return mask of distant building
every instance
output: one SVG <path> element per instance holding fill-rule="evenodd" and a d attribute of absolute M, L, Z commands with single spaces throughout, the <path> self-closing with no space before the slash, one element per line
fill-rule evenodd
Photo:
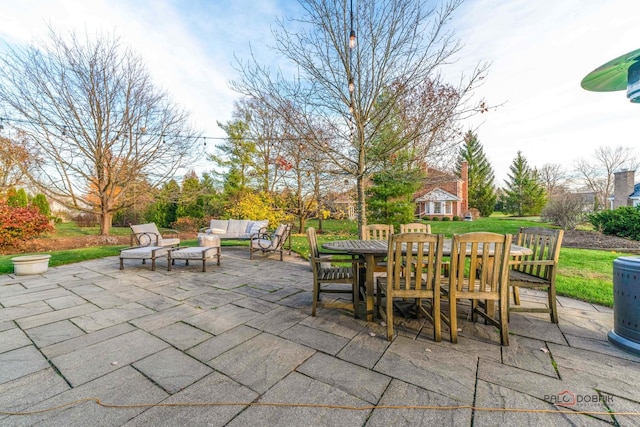
<path fill-rule="evenodd" d="M 469 212 L 468 203 L 468 166 L 467 162 L 462 162 L 461 169 L 461 178 L 434 168 L 427 168 L 427 177 L 423 186 L 419 191 L 414 194 L 414 201 L 416 204 L 416 216 L 421 218 L 424 217 L 450 217 L 457 216 L 461 218 Z"/>
<path fill-rule="evenodd" d="M 625 170 L 625 171 L 614 172 L 614 192 L 613 197 L 609 197 L 610 204 L 610 208 L 614 209 L 625 206 L 632 206 L 634 207 L 640 205 L 640 184 L 635 184 L 635 171 L 631 171 Z"/>

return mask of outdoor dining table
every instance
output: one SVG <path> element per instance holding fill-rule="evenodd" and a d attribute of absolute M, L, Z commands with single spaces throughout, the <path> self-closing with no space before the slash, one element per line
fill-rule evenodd
<path fill-rule="evenodd" d="M 385 257 L 388 251 L 388 242 L 385 240 L 357 240 L 339 240 L 323 243 L 322 247 L 328 250 L 340 252 L 344 252 L 351 255 L 358 255 L 363 257 L 365 261 L 365 292 L 366 314 L 367 321 L 373 321 L 374 313 L 374 272 L 377 259 Z M 510 256 L 517 257 L 525 255 L 529 255 L 533 253 L 529 248 L 511 244 Z M 452 247 L 452 239 L 445 239 L 443 247 L 443 256 L 450 256 Z"/>

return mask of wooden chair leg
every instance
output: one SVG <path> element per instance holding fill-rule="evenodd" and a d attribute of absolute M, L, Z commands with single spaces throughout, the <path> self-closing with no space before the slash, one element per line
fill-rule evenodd
<path fill-rule="evenodd" d="M 456 300 L 449 295 L 449 315 L 450 339 L 452 343 L 457 343 L 457 319 L 456 304 Z"/>
<path fill-rule="evenodd" d="M 517 286 L 512 286 L 513 293 L 514 305 L 520 305 L 520 300 L 519 287 Z"/>
<path fill-rule="evenodd" d="M 393 328 L 393 299 L 387 291 L 386 300 L 386 306 L 387 338 L 388 341 L 392 341 L 394 333 Z"/>
<path fill-rule="evenodd" d="M 556 291 L 554 286 L 549 286 L 548 291 L 548 301 L 550 313 L 550 319 L 552 323 L 559 323 L 559 322 L 556 299 Z"/>
<path fill-rule="evenodd" d="M 501 297 L 499 304 L 499 320 L 501 339 L 501 345 L 505 346 L 509 346 L 508 329 L 508 314 L 507 301 Z"/>
<path fill-rule="evenodd" d="M 312 311 L 311 315 L 314 317 L 316 316 L 316 312 L 317 302 L 319 298 L 319 295 L 320 287 L 318 282 L 314 283 L 313 299 L 312 306 Z"/>
<path fill-rule="evenodd" d="M 432 301 L 432 313 L 434 332 L 434 341 L 439 342 L 441 341 L 441 326 L 440 299 L 438 294 L 434 292 L 434 297 Z"/>

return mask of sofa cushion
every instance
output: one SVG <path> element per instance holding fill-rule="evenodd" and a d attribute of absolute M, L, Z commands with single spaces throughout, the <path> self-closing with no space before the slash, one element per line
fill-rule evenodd
<path fill-rule="evenodd" d="M 262 220 L 258 221 L 251 221 L 247 230 L 247 234 L 251 235 L 259 233 L 261 229 L 266 228 L 268 225 L 268 220 Z"/>
<path fill-rule="evenodd" d="M 250 221 L 248 220 L 238 220 L 230 219 L 227 229 L 227 235 L 230 236 L 245 237 L 247 227 Z"/>
<path fill-rule="evenodd" d="M 226 233 L 226 231 L 228 226 L 229 220 L 219 220 L 211 219 L 209 229 L 218 229 L 225 230 Z"/>

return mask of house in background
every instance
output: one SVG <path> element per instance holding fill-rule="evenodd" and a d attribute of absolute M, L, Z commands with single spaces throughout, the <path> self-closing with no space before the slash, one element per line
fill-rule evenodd
<path fill-rule="evenodd" d="M 624 171 L 614 172 L 614 196 L 609 198 L 611 204 L 609 208 L 614 209 L 625 206 L 632 206 L 634 207 L 640 205 L 640 184 L 635 184 L 635 171 L 624 170 Z"/>
<path fill-rule="evenodd" d="M 427 167 L 427 177 L 423 186 L 419 191 L 415 193 L 413 199 L 416 205 L 416 216 L 422 218 L 445 217 L 452 218 L 455 216 L 462 218 L 465 214 L 469 213 L 468 204 L 468 166 L 467 162 L 462 162 L 461 169 L 461 178 L 437 169 Z"/>

